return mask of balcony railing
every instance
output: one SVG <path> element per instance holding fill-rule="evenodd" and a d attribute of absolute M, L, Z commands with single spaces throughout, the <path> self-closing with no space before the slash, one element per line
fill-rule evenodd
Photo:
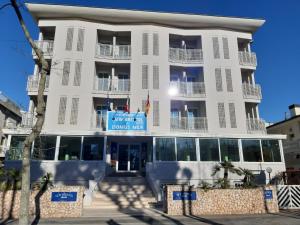
<path fill-rule="evenodd" d="M 247 127 L 248 133 L 266 133 L 265 122 L 263 120 L 254 118 L 249 118 L 251 119 L 247 119 Z"/>
<path fill-rule="evenodd" d="M 124 79 L 112 80 L 107 78 L 104 79 L 96 79 L 96 82 L 94 90 L 98 92 L 115 92 L 126 93 L 130 92 L 130 79 Z"/>
<path fill-rule="evenodd" d="M 170 126 L 171 130 L 176 131 L 180 130 L 192 132 L 207 132 L 208 128 L 207 122 L 207 118 L 205 117 L 171 117 L 170 122 Z"/>
<path fill-rule="evenodd" d="M 256 67 L 257 65 L 257 61 L 256 54 L 253 52 L 251 52 L 239 51 L 239 61 L 240 65 L 249 66 L 251 66 Z"/>
<path fill-rule="evenodd" d="M 109 59 L 123 60 L 127 60 L 131 59 L 131 45 L 114 45 L 104 44 L 98 43 L 96 46 L 96 52 L 95 57 Z"/>
<path fill-rule="evenodd" d="M 35 44 L 41 49 L 44 54 L 44 56 L 51 56 L 53 55 L 54 41 L 50 40 L 45 40 L 41 41 L 35 41 Z M 33 49 L 32 51 L 34 56 L 35 56 L 35 53 Z"/>
<path fill-rule="evenodd" d="M 32 76 L 28 76 L 27 85 L 27 91 L 31 92 L 34 91 L 38 91 L 39 79 L 39 77 L 38 76 L 30 75 Z M 45 88 L 45 92 L 47 92 L 49 87 L 49 78 L 51 77 L 47 76 L 46 77 Z"/>
<path fill-rule="evenodd" d="M 169 60 L 170 62 L 181 63 L 203 63 L 203 54 L 202 49 L 191 49 L 173 48 L 169 48 Z"/>
<path fill-rule="evenodd" d="M 187 82 L 175 81 L 171 81 L 170 84 L 170 88 L 176 88 L 179 96 L 194 97 L 192 96 L 199 97 L 205 97 L 206 92 L 205 91 L 205 86 L 204 82 Z"/>
<path fill-rule="evenodd" d="M 32 126 L 35 124 L 36 120 L 36 118 L 34 114 L 29 112 L 24 112 L 26 113 L 22 113 L 22 118 L 21 127 L 28 128 L 34 127 Z"/>
<path fill-rule="evenodd" d="M 256 85 L 245 83 L 243 83 L 242 86 L 243 91 L 243 95 L 245 99 L 254 99 L 261 100 L 262 98 L 261 89 L 260 85 L 254 84 Z"/>

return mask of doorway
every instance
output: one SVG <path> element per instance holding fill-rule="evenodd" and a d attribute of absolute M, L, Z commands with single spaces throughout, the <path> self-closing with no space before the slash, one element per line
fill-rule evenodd
<path fill-rule="evenodd" d="M 117 171 L 139 171 L 140 169 L 141 161 L 141 157 L 140 144 L 119 144 L 118 147 L 118 154 L 117 152 L 118 158 L 116 167 Z"/>

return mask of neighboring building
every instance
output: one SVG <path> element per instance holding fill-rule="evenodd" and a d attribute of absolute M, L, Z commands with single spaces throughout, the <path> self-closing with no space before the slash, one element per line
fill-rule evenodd
<path fill-rule="evenodd" d="M 20 107 L 6 96 L 0 91 L 0 158 L 4 158 L 4 151 L 3 146 L 7 145 L 6 144 L 6 136 L 3 134 L 2 129 L 5 128 L 12 128 L 18 126 L 21 122 L 22 118 L 20 110 Z"/>
<path fill-rule="evenodd" d="M 45 96 L 46 102 L 46 117 L 42 135 L 35 143 L 33 150 L 33 180 L 46 171 L 53 173 L 55 182 L 72 183 L 86 183 L 90 180 L 115 171 L 145 171 L 148 180 L 157 196 L 162 183 L 187 182 L 198 185 L 201 180 L 212 181 L 211 172 L 215 164 L 226 159 L 233 161 L 236 166 L 247 168 L 265 177 L 265 168 L 272 167 L 272 176 L 285 169 L 281 143 L 285 135 L 267 135 L 264 122 L 260 117 L 258 107 L 262 97 L 260 85 L 255 83 L 256 55 L 251 51 L 252 35 L 263 24 L 264 20 L 154 12 L 57 5 L 35 4 L 27 4 L 29 11 L 37 21 L 40 29 L 38 44 L 43 50 L 46 58 L 51 65 L 51 71 L 47 77 Z M 9 161 L 20 159 L 19 148 L 29 130 L 24 129 L 6 130 L 8 141 L 7 165 L 17 166 L 18 161 Z M 36 101 L 39 76 L 37 64 L 32 75 L 28 77 L 27 89 L 30 99 L 27 125 L 32 121 Z M 232 176 L 233 181 L 242 178 Z M 150 110 L 146 118 L 143 113 Z"/>
<path fill-rule="evenodd" d="M 267 128 L 267 132 L 270 134 L 282 134 L 287 135 L 287 139 L 283 141 L 283 148 L 285 159 L 285 160 L 287 171 L 299 170 L 300 172 L 300 105 L 298 104 L 294 104 L 289 106 L 290 113 L 290 117 L 285 119 L 285 120 L 275 123 L 268 127 Z"/>

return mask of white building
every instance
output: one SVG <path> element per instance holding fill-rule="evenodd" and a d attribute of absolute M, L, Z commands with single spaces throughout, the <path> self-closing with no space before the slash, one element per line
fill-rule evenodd
<path fill-rule="evenodd" d="M 267 135 L 263 121 L 260 117 L 258 107 L 262 97 L 260 85 L 255 83 L 256 55 L 251 51 L 252 35 L 263 24 L 265 20 L 181 14 L 109 9 L 58 5 L 27 4 L 30 12 L 37 21 L 40 31 L 38 43 L 51 65 L 51 71 L 48 77 L 45 97 L 47 101 L 46 118 L 41 138 L 37 140 L 33 149 L 33 180 L 47 171 L 53 173 L 55 182 L 74 183 L 83 183 L 113 171 L 144 171 L 153 189 L 157 194 L 161 183 L 180 182 L 189 182 L 197 185 L 201 180 L 212 181 L 211 173 L 213 165 L 226 159 L 233 161 L 236 166 L 247 168 L 264 175 L 267 167 L 273 168 L 272 176 L 285 169 L 281 141 L 285 135 Z M 17 149 L 27 131 L 24 127 L 5 131 L 8 139 L 7 165 L 17 165 L 20 153 Z M 28 77 L 27 90 L 30 97 L 28 121 L 32 121 L 36 100 L 39 72 L 36 65 L 32 74 Z M 143 114 L 149 92 L 150 110 L 146 119 Z M 129 98 L 130 114 L 123 111 L 126 104 Z M 107 112 L 108 106 L 112 108 L 112 112 Z"/>

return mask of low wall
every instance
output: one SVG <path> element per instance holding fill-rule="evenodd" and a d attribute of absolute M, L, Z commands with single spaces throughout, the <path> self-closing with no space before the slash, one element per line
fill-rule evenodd
<path fill-rule="evenodd" d="M 279 212 L 277 200 L 276 189 L 274 186 L 269 186 L 264 188 L 246 189 L 214 189 L 205 191 L 199 188 L 189 188 L 188 186 L 176 185 L 167 185 L 166 190 L 165 209 L 168 214 L 173 215 L 195 215 L 238 214 L 250 214 L 273 213 Z M 265 190 L 272 191 L 272 196 L 266 196 Z"/>
<path fill-rule="evenodd" d="M 82 214 L 83 202 L 83 198 L 84 188 L 79 186 L 65 186 L 63 187 L 59 187 L 48 190 L 39 197 L 39 191 L 32 191 L 30 198 L 30 215 L 37 215 L 40 211 L 40 218 L 50 218 L 73 217 L 80 217 Z M 0 218 L 4 219 L 9 218 L 18 218 L 19 214 L 19 209 L 21 192 L 17 191 L 9 190 L 10 191 L 0 192 Z M 71 201 L 67 202 L 65 201 L 51 202 L 52 192 L 77 192 L 77 197 L 76 201 Z"/>

